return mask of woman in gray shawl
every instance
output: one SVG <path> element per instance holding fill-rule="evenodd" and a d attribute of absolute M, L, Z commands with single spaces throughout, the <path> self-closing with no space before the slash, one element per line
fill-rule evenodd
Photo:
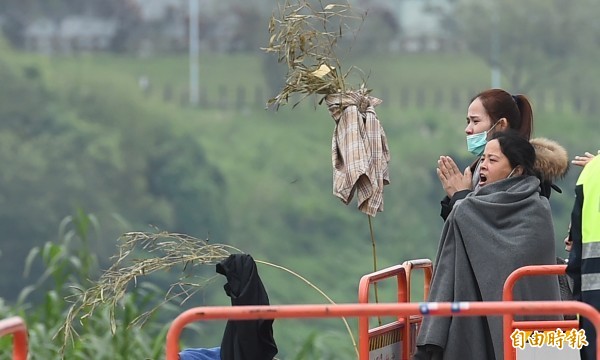
<path fill-rule="evenodd" d="M 555 253 L 553 223 L 548 199 L 540 195 L 540 179 L 534 168 L 536 153 L 531 143 L 513 132 L 499 132 L 492 135 L 484 151 L 478 184 L 480 188 L 456 204 L 444 225 L 435 262 L 435 269 L 428 302 L 480 301 L 501 301 L 503 284 L 508 275 L 517 268 L 528 265 L 555 264 Z M 424 317 L 417 339 L 417 352 L 412 359 L 450 359 L 503 360 L 502 318 L 498 316 L 474 317 L 434 317 Z M 518 282 L 514 294 L 515 300 L 560 300 L 557 278 L 550 276 L 526 278 Z"/>

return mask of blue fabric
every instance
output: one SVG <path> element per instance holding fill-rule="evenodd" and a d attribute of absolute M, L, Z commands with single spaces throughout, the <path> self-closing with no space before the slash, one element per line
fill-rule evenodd
<path fill-rule="evenodd" d="M 220 360 L 220 347 L 208 348 L 210 349 L 202 348 L 193 348 L 185 349 L 179 353 L 179 360 Z"/>

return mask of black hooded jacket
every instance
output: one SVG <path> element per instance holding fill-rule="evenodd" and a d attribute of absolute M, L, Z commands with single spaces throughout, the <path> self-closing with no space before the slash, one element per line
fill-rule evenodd
<path fill-rule="evenodd" d="M 272 324 L 274 320 L 231 320 L 227 322 L 221 345 L 221 360 L 272 360 L 278 351 L 273 336 Z M 216 272 L 227 277 L 227 282 L 224 286 L 224 290 L 231 299 L 232 306 L 247 305 L 269 305 L 268 295 L 259 276 L 255 262 L 249 254 L 233 254 L 216 265 Z"/>

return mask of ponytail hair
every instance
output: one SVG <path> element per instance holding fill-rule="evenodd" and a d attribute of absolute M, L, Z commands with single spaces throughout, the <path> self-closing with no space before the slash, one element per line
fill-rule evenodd
<path fill-rule="evenodd" d="M 525 138 L 530 140 L 533 130 L 533 112 L 531 104 L 528 98 L 525 95 L 519 94 L 512 96 L 519 110 L 521 119 L 521 125 L 519 129 L 515 129 Z"/>

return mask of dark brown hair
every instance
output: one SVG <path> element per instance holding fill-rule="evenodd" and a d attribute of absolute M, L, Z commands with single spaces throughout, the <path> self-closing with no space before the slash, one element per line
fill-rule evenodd
<path fill-rule="evenodd" d="M 504 90 L 500 89 L 489 89 L 480 93 L 473 98 L 471 102 L 479 98 L 486 111 L 494 123 L 504 117 L 508 122 L 509 128 L 515 130 L 519 135 L 528 140 L 530 139 L 533 129 L 533 113 L 531 104 L 527 97 L 523 95 L 512 95 Z"/>

